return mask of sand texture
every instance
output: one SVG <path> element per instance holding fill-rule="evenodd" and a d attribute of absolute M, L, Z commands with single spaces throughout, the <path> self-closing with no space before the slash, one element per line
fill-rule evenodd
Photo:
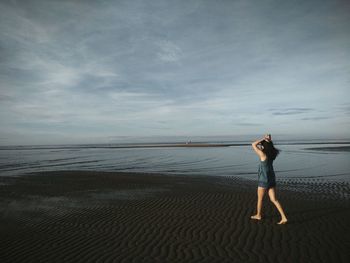
<path fill-rule="evenodd" d="M 278 197 L 285 208 L 290 221 L 287 225 L 276 225 L 279 219 L 277 212 L 266 197 L 264 207 L 264 219 L 259 222 L 250 220 L 250 216 L 255 212 L 256 198 L 256 183 L 245 181 L 232 177 L 169 176 L 148 174 L 66 171 L 68 172 L 50 172 L 19 177 L 0 177 L 0 213 L 0 262 L 200 262 L 350 262 L 350 219 L 349 184 L 345 183 L 314 181 L 289 181 L 278 185 Z"/>

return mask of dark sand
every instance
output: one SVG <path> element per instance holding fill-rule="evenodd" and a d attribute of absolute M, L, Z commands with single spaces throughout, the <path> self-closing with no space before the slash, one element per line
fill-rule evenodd
<path fill-rule="evenodd" d="M 276 225 L 279 219 L 277 212 L 266 198 L 264 208 L 264 220 L 259 222 L 250 220 L 250 216 L 255 212 L 256 196 L 256 184 L 230 177 L 193 177 L 122 173 L 82 172 L 51 172 L 14 178 L 8 177 L 0 177 L 0 237 L 0 262 L 213 262 L 350 262 L 350 219 L 349 184 L 317 180 L 301 181 L 287 181 L 278 185 L 278 195 L 287 212 L 290 222 L 286 225 Z"/>

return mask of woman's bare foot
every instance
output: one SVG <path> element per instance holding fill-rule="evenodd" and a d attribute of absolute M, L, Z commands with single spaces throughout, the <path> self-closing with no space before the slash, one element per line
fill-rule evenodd
<path fill-rule="evenodd" d="M 276 224 L 283 225 L 281 224 L 286 224 L 288 220 L 285 218 L 286 219 L 281 219 L 281 221 Z"/>
<path fill-rule="evenodd" d="M 255 215 L 250 217 L 252 218 L 251 219 L 257 220 L 261 220 L 261 216 Z"/>

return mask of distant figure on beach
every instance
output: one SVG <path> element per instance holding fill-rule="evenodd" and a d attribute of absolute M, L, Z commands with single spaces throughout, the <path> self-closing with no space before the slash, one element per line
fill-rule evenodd
<path fill-rule="evenodd" d="M 288 220 L 280 203 L 276 198 L 276 186 L 275 175 L 273 167 L 273 162 L 279 153 L 279 150 L 274 147 L 271 136 L 270 134 L 266 134 L 264 138 L 256 141 L 252 143 L 252 146 L 257 155 L 259 156 L 260 160 L 258 172 L 258 185 L 257 194 L 258 198 L 257 203 L 257 211 L 255 215 L 251 216 L 251 219 L 261 220 L 262 216 L 261 215 L 262 203 L 265 192 L 267 191 L 271 202 L 275 205 L 281 216 L 281 220 L 277 224 L 286 224 Z"/>

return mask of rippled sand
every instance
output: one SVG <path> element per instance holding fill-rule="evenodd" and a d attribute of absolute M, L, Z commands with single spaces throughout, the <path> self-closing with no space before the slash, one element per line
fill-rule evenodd
<path fill-rule="evenodd" d="M 290 221 L 285 225 L 276 225 L 279 219 L 277 212 L 266 198 L 264 208 L 264 220 L 257 222 L 250 220 L 250 216 L 254 213 L 256 201 L 256 187 L 254 183 L 231 177 L 170 176 L 149 174 L 92 172 L 49 172 L 19 177 L 1 177 L 0 192 L 1 203 L 0 232 L 1 237 L 0 256 L 1 262 L 319 262 L 350 262 L 349 250 L 349 226 L 350 206 L 349 198 L 350 188 L 348 183 L 332 182 L 313 179 L 283 181 L 278 186 L 278 195 L 287 212 Z"/>

